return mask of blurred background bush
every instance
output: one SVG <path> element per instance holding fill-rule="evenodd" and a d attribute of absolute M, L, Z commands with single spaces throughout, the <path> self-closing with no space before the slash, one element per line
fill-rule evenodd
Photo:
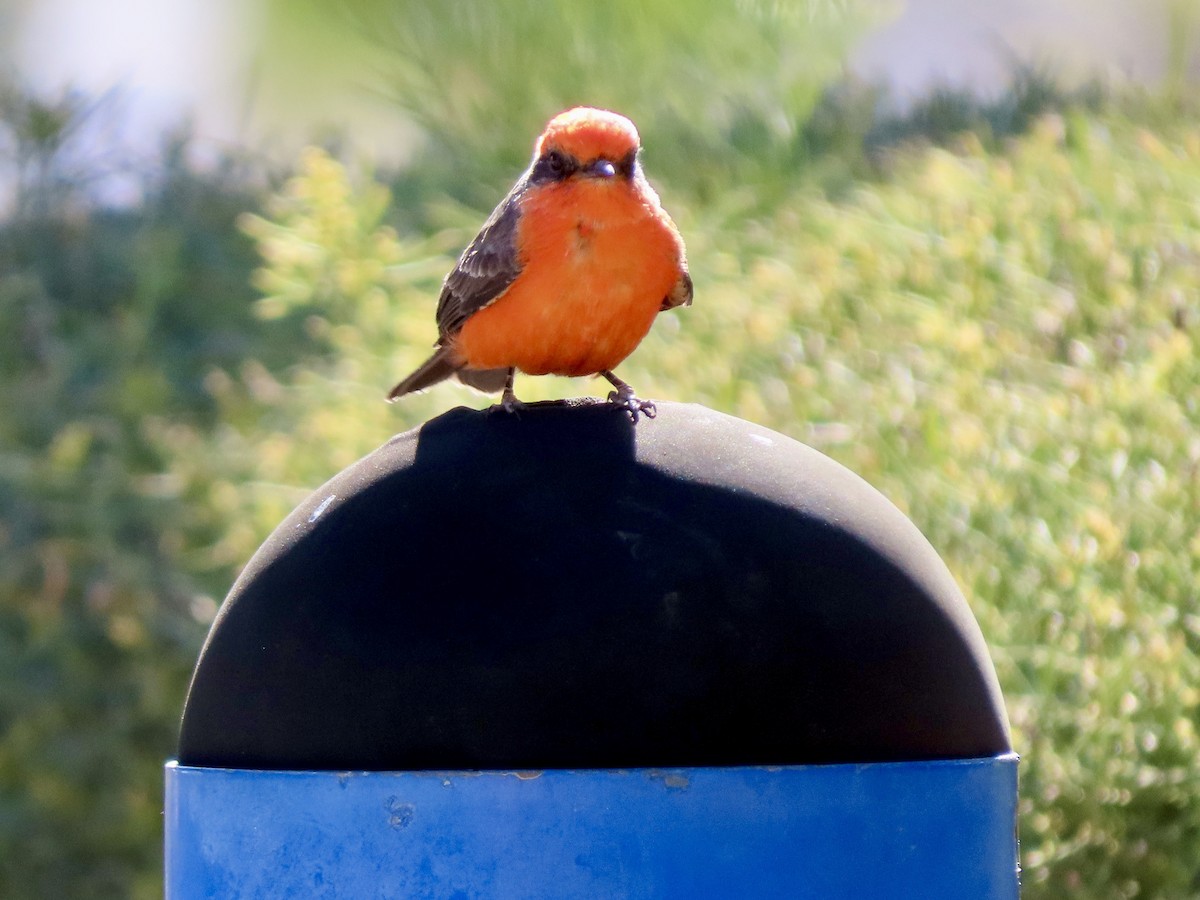
<path fill-rule="evenodd" d="M 388 438 L 454 405 L 489 402 L 450 384 L 387 407 L 382 393 L 424 357 L 436 334 L 431 314 L 440 279 L 527 160 L 536 131 L 557 110 L 581 102 L 617 107 L 640 124 L 649 173 L 686 236 L 698 292 L 695 307 L 663 318 L 621 373 L 648 395 L 707 404 L 808 441 L 865 476 L 907 512 L 946 558 L 978 616 L 997 662 L 1022 760 L 1021 839 L 1027 898 L 1200 897 L 1200 143 L 1200 119 L 1188 89 L 1196 19 L 1192 0 L 1164 0 L 1145 12 L 1162 27 L 1165 67 L 1150 86 L 1070 79 L 1043 61 L 1014 63 L 1002 92 L 942 83 L 900 104 L 886 86 L 848 73 L 846 55 L 897 13 L 866 2 L 618 2 L 588 6 L 503 2 L 283 4 L 262 7 L 256 83 L 278 111 L 369 95 L 400 124 L 401 152 L 374 162 L 351 132 L 330 131 L 300 154 L 205 148 L 183 129 L 134 154 L 105 139 L 121 115 L 120 96 L 37 92 L 11 71 L 0 88 L 0 167 L 7 198 L 0 243 L 0 896 L 154 897 L 160 894 L 161 763 L 171 755 L 190 668 L 221 597 L 264 536 L 311 489 Z M 520 395 L 533 399 L 603 392 L 588 380 L 524 379 Z"/>

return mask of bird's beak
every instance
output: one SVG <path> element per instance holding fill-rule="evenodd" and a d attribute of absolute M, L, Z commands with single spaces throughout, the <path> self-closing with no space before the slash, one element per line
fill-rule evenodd
<path fill-rule="evenodd" d="M 616 173 L 616 168 L 614 164 L 608 160 L 600 158 L 587 167 L 588 174 L 602 178 L 612 178 Z"/>

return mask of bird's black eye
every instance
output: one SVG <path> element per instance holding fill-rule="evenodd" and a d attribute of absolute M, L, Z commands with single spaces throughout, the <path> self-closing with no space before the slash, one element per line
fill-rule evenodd
<path fill-rule="evenodd" d="M 618 173 L 625 178 L 632 178 L 635 172 L 637 163 L 638 153 L 636 148 L 627 153 L 619 162 L 617 166 Z"/>
<path fill-rule="evenodd" d="M 532 173 L 534 181 L 543 182 L 561 180 L 569 176 L 575 169 L 573 161 L 557 150 L 549 150 L 539 158 Z"/>

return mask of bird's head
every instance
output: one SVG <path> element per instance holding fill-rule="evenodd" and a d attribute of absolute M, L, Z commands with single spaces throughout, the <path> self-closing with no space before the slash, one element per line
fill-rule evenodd
<path fill-rule="evenodd" d="M 625 117 L 610 111 L 584 107 L 578 107 L 559 114 L 550 120 L 535 146 L 533 166 L 530 175 L 532 181 L 542 183 L 578 178 L 628 181 L 635 176 L 638 165 L 639 135 L 633 123 Z"/>

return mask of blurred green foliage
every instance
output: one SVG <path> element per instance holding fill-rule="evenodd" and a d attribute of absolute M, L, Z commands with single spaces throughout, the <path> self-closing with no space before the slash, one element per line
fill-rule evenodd
<path fill-rule="evenodd" d="M 258 339 L 265 332 L 251 312 L 253 248 L 233 223 L 251 201 L 235 172 L 202 179 L 189 172 L 178 142 L 164 154 L 159 171 L 143 176 L 144 202 L 129 211 L 98 211 L 64 186 L 53 160 L 62 144 L 50 134 L 41 158 L 31 149 L 15 211 L 0 227 L 0 513 L 0 895 L 7 897 L 160 897 L 161 765 L 175 740 L 180 704 L 205 626 L 229 582 L 230 564 L 213 558 L 210 548 L 226 528 L 216 509 L 173 469 L 168 440 L 173 428 L 215 428 L 217 409 L 203 383 L 214 367 L 235 366 L 248 355 L 278 360 Z"/>
<path fill-rule="evenodd" d="M 556 109 L 582 99 L 629 111 L 643 128 L 648 172 L 686 237 L 698 292 L 695 306 L 666 315 L 620 372 L 646 395 L 698 402 L 763 423 L 823 449 L 875 484 L 921 526 L 962 584 L 995 656 L 1022 761 L 1021 835 L 1026 898 L 1200 897 L 1200 360 L 1200 127 L 1185 107 L 1081 101 L 1037 75 L 992 105 L 935 95 L 902 120 L 880 118 L 877 91 L 847 84 L 820 95 L 855 5 L 814 4 L 834 16 L 813 25 L 779 18 L 787 4 L 686 4 L 709 45 L 688 44 L 671 9 L 520 10 L 508 21 L 472 4 L 391 12 L 363 1 L 347 8 L 377 40 L 392 95 L 427 132 L 426 149 L 388 183 L 321 150 L 306 151 L 291 179 L 264 202 L 236 166 L 196 175 L 178 142 L 142 180 L 142 203 L 123 211 L 96 209 L 55 174 L 56 137 L 29 142 L 24 201 L 0 227 L 0 726 L 0 896 L 158 896 L 162 760 L 171 754 L 188 673 L 218 599 L 267 533 L 309 491 L 387 438 L 456 404 L 490 402 L 449 383 L 389 407 L 383 392 L 425 357 L 434 338 L 433 308 L 440 279 L 526 161 L 535 132 Z M 605 391 L 589 380 L 518 378 L 524 400 Z M 803 35 L 815 57 L 777 70 L 778 59 Z M 0 130 L 20 128 L 20 104 L 6 107 Z M 453 72 L 430 95 L 423 80 Z M 618 12 L 641 25 L 618 33 Z"/>
<path fill-rule="evenodd" d="M 825 84 L 840 74 L 849 43 L 896 6 L 881 0 L 680 0 L 671 3 L 621 0 L 598 3 L 547 3 L 535 0 L 421 2 L 417 0 L 353 0 L 337 4 L 268 0 L 264 80 L 275 86 L 273 94 L 310 104 L 333 84 L 366 83 L 418 125 L 425 139 L 421 163 L 442 173 L 441 183 L 464 177 L 474 180 L 474 201 L 481 204 L 494 178 L 525 167 L 540 128 L 557 111 L 582 104 L 618 109 L 641 125 L 649 159 L 694 191 L 721 192 L 729 182 L 784 177 L 806 155 L 802 129 Z"/>

